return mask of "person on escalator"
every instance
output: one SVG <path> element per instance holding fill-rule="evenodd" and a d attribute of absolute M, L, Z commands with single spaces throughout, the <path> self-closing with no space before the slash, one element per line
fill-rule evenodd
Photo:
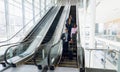
<path fill-rule="evenodd" d="M 62 52 L 63 56 L 63 57 L 67 56 L 68 50 L 68 43 L 70 40 L 69 36 L 68 35 L 68 29 L 65 29 L 65 31 L 62 35 L 61 38 L 63 42 L 63 54 Z"/>
<path fill-rule="evenodd" d="M 75 24 L 75 19 L 71 16 L 73 15 L 69 15 L 69 17 L 66 21 L 66 24 L 68 24 L 69 20 L 69 18 L 72 26 L 73 27 L 74 22 Z"/>
<path fill-rule="evenodd" d="M 77 32 L 77 25 L 75 23 L 71 30 L 71 40 L 69 42 L 69 50 L 68 48 L 69 52 L 69 59 L 72 60 L 73 58 L 73 49 L 77 47 L 77 43 L 76 39 L 77 35 L 76 36 Z"/>
<path fill-rule="evenodd" d="M 65 25 L 68 30 L 68 37 L 69 37 L 69 39 L 71 38 L 70 35 L 71 34 L 71 29 L 72 29 L 71 19 L 69 17 L 68 22 Z M 69 41 L 71 41 L 69 40 Z"/>
<path fill-rule="evenodd" d="M 73 42 L 77 41 L 76 40 L 77 29 L 77 25 L 75 23 L 71 30 L 71 41 Z"/>

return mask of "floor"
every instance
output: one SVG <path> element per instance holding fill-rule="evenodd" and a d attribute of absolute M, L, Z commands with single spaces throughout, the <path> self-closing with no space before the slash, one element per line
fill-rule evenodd
<path fill-rule="evenodd" d="M 50 70 L 47 72 L 78 72 L 80 71 L 76 68 L 72 68 L 64 67 L 56 67 L 54 71 L 50 71 Z"/>
<path fill-rule="evenodd" d="M 21 65 L 15 68 L 12 67 L 2 72 L 41 72 L 41 70 L 40 70 L 34 65 Z"/>

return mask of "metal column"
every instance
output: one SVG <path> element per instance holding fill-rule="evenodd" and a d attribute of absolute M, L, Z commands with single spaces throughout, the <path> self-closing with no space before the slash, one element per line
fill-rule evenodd
<path fill-rule="evenodd" d="M 6 26 L 6 30 L 7 38 L 8 40 L 10 36 L 9 23 L 9 8 L 8 3 L 9 5 L 8 1 L 10 0 L 4 0 L 5 10 L 5 14 Z"/>
<path fill-rule="evenodd" d="M 34 0 L 32 0 L 32 4 L 33 16 L 33 24 L 35 24 L 35 9 L 34 6 L 35 8 L 34 4 Z"/>
<path fill-rule="evenodd" d="M 23 20 L 22 24 L 23 22 L 23 28 L 25 25 L 25 8 L 24 1 L 26 0 L 22 0 L 22 22 Z M 23 34 L 24 36 L 25 29 L 23 29 Z"/>
<path fill-rule="evenodd" d="M 41 16 L 41 0 L 39 0 L 39 8 L 40 18 Z"/>

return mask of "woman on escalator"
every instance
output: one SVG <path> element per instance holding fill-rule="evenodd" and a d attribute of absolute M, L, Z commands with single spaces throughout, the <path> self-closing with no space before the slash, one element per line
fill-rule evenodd
<path fill-rule="evenodd" d="M 71 30 L 71 41 L 69 43 L 69 59 L 72 60 L 73 58 L 73 49 L 77 47 L 77 43 L 76 39 L 77 35 L 77 25 L 75 23 Z"/>

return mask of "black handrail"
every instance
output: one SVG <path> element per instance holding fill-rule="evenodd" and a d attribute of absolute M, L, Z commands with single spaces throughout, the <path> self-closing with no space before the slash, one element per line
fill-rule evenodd
<path fill-rule="evenodd" d="M 39 49 L 40 48 L 37 48 L 34 53 L 33 58 L 34 65 L 35 65 L 39 68 L 37 69 L 42 69 L 42 65 L 37 64 L 36 57 L 37 59 L 37 53 L 39 50 Z M 41 50 L 44 48 L 42 48 L 40 49 Z"/>
<path fill-rule="evenodd" d="M 10 65 L 12 64 L 7 61 L 7 52 L 8 52 L 10 48 L 17 46 L 19 45 L 14 45 L 9 47 L 8 47 L 4 54 L 4 59 L 5 63 L 8 63 L 6 64 Z"/>
<path fill-rule="evenodd" d="M 84 49 L 81 45 L 80 33 L 80 29 L 78 25 L 77 28 L 78 27 L 77 40 L 77 59 L 78 67 L 80 67 L 80 72 L 85 72 L 85 54 Z M 76 18 L 77 20 L 76 21 L 79 26 L 80 25 L 79 22 L 79 20 L 78 15 L 75 16 L 78 18 Z M 78 12 L 76 9 L 76 14 L 79 14 L 78 13 Z M 80 53 L 81 52 L 83 53 Z M 81 55 L 80 56 L 80 54 L 81 54 Z"/>
<path fill-rule="evenodd" d="M 9 65 L 13 65 L 13 63 L 9 63 L 7 60 L 7 54 L 10 48 L 11 49 L 13 47 L 18 46 L 21 44 L 16 44 L 16 45 L 11 46 L 7 48 L 4 54 L 4 59 L 5 63 L 7 63 Z M 26 43 L 24 44 L 26 44 L 30 42 L 30 41 L 21 43 L 22 44 Z M 31 39 L 31 41 L 32 41 L 32 40 Z"/>
<path fill-rule="evenodd" d="M 60 38 L 59 41 L 50 47 L 50 49 L 48 53 L 48 60 L 47 58 L 48 62 L 47 60 L 48 64 L 48 67 L 50 67 L 50 62 L 51 60 L 50 59 L 51 55 L 50 55 L 52 48 L 58 44 L 60 44 L 58 43 L 62 40 Z"/>

